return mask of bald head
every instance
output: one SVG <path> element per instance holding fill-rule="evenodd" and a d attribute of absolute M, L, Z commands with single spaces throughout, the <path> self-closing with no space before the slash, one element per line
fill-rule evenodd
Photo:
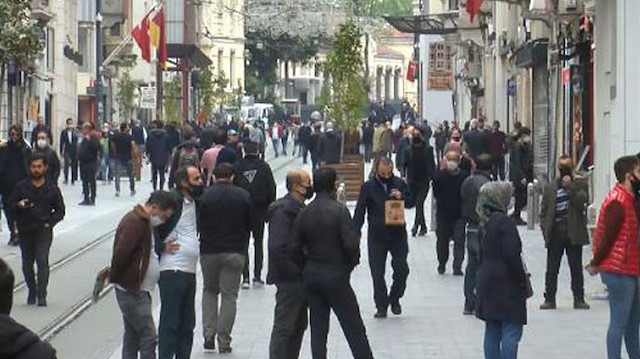
<path fill-rule="evenodd" d="M 456 151 L 449 151 L 448 153 L 447 151 L 446 157 L 447 161 L 452 161 L 459 162 L 461 157 L 460 153 Z"/>
<path fill-rule="evenodd" d="M 288 191 L 291 192 L 295 191 L 296 185 L 299 186 L 306 187 L 311 185 L 311 181 L 309 173 L 307 171 L 300 169 L 293 169 L 287 172 L 286 181 L 286 186 Z"/>

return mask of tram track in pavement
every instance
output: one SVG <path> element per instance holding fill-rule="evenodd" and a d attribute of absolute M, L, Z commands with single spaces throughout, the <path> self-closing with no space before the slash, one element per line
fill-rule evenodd
<path fill-rule="evenodd" d="M 97 303 L 94 299 L 93 293 L 89 293 L 74 304 L 70 306 L 53 320 L 37 331 L 37 335 L 44 341 L 49 342 L 58 334 L 81 317 L 84 313 Z M 90 252 L 108 240 L 113 238 L 115 234 L 115 229 L 104 234 L 65 256 L 51 265 L 50 270 L 51 273 L 70 264 L 77 259 Z M 271 169 L 274 174 L 286 168 L 298 159 L 297 155 L 290 158 Z M 98 295 L 98 301 L 113 291 L 114 287 L 112 284 L 107 284 Z M 14 294 L 21 291 L 26 288 L 26 283 L 23 281 L 14 286 Z"/>

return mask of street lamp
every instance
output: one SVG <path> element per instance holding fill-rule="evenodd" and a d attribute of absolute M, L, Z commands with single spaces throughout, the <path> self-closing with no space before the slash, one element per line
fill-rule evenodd
<path fill-rule="evenodd" d="M 96 67 L 95 90 L 95 100 L 96 98 L 95 114 L 96 128 L 101 128 L 102 124 L 103 107 L 102 96 L 102 76 L 101 71 L 103 55 L 102 50 L 102 24 L 103 18 L 101 14 L 101 0 L 96 0 L 96 15 L 95 19 L 96 43 Z"/>

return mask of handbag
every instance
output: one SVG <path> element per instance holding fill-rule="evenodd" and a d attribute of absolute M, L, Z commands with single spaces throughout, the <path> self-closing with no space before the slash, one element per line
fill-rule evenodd
<path fill-rule="evenodd" d="M 522 264 L 524 271 L 525 274 L 524 285 L 526 296 L 527 299 L 531 298 L 534 294 L 533 285 L 532 287 L 531 279 L 531 275 L 527 268 L 527 267 L 526 263 L 521 253 L 521 258 Z"/>

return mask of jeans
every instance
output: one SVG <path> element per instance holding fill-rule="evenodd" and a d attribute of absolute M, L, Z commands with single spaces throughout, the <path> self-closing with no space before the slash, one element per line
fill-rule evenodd
<path fill-rule="evenodd" d="M 466 231 L 467 245 L 467 251 L 468 255 L 464 281 L 465 309 L 469 309 L 474 310 L 476 306 L 476 279 L 477 271 L 480 265 L 481 261 L 480 236 L 479 227 L 477 224 L 469 224 Z"/>
<path fill-rule="evenodd" d="M 566 252 L 571 275 L 571 285 L 573 294 L 575 300 L 584 301 L 584 281 L 582 263 L 582 245 L 571 245 L 568 235 L 564 234 L 564 238 L 560 237 L 554 235 L 547 249 L 547 262 L 545 286 L 545 300 L 555 302 L 559 271 L 563 254 Z"/>
<path fill-rule="evenodd" d="M 464 223 L 461 219 L 451 220 L 446 220 L 439 218 L 437 220 L 437 228 L 436 232 L 437 238 L 437 255 L 440 267 L 445 267 L 449 257 L 449 243 L 452 239 L 454 242 L 454 254 L 453 267 L 454 271 L 462 270 L 461 269 L 464 259 L 464 246 L 465 242 L 464 229 Z"/>
<path fill-rule="evenodd" d="M 254 280 L 261 279 L 261 275 L 263 264 L 264 251 L 263 247 L 264 237 L 264 232 L 267 210 L 266 208 L 253 207 L 251 213 L 251 231 L 253 236 L 254 244 Z M 243 281 L 249 281 L 250 277 L 249 268 L 249 256 L 247 252 L 243 275 Z"/>
<path fill-rule="evenodd" d="M 159 323 L 159 341 L 158 345 L 159 357 L 161 359 L 184 359 L 190 358 L 192 347 L 196 317 L 195 310 L 196 280 L 196 275 L 192 273 L 188 273 L 180 271 L 168 270 L 160 272 L 159 287 L 161 302 L 161 309 Z"/>
<path fill-rule="evenodd" d="M 286 149 L 287 147 L 288 138 L 284 136 L 283 136 L 281 140 L 282 144 L 282 149 L 283 155 L 287 155 Z"/>
<path fill-rule="evenodd" d="M 151 166 L 152 176 L 152 181 L 154 192 L 158 187 L 158 180 L 159 178 L 159 189 L 162 190 L 164 189 L 165 179 L 165 167 L 152 164 Z"/>
<path fill-rule="evenodd" d="M 630 276 L 605 272 L 601 272 L 601 279 L 607 287 L 609 296 L 610 320 L 607 335 L 607 359 L 620 359 L 623 336 L 629 359 L 640 359 L 640 342 L 639 338 L 640 312 L 638 278 Z"/>
<path fill-rule="evenodd" d="M 135 179 L 133 176 L 132 163 L 131 159 L 127 160 L 123 160 L 117 159 L 115 162 L 115 188 L 117 193 L 121 192 L 120 191 L 121 167 L 122 165 L 125 169 L 130 182 L 130 191 L 133 192 L 135 191 Z"/>
<path fill-rule="evenodd" d="M 212 340 L 217 336 L 219 348 L 226 349 L 231 347 L 231 334 L 235 320 L 239 287 L 245 261 L 245 255 L 233 253 L 224 253 L 220 254 L 207 254 L 201 255 L 201 263 L 204 285 L 202 308 L 203 312 L 203 329 L 205 340 Z M 221 295 L 221 303 L 218 307 L 218 295 Z"/>
<path fill-rule="evenodd" d="M 122 359 L 138 359 L 138 352 L 140 355 L 140 359 L 156 359 L 156 353 L 157 335 L 152 313 L 151 298 L 150 293 L 144 291 L 136 292 L 123 291 L 116 288 L 116 298 L 122 314 L 124 323 L 124 332 L 122 352 Z"/>
<path fill-rule="evenodd" d="M 406 238 L 400 238 L 389 241 L 381 241 L 380 238 L 370 238 L 368 241 L 368 251 L 369 263 L 374 289 L 374 299 L 377 310 L 386 311 L 389 305 L 398 302 L 403 295 L 406 289 L 406 284 L 409 273 L 409 267 L 407 262 L 408 250 L 408 243 Z M 391 266 L 393 270 L 393 283 L 389 292 L 385 280 L 385 274 L 387 258 L 387 253 L 391 253 Z"/>
<path fill-rule="evenodd" d="M 36 295 L 39 300 L 46 299 L 50 271 L 49 266 L 49 254 L 52 242 L 52 228 L 45 228 L 33 233 L 20 233 L 20 247 L 22 255 L 22 268 L 24 276 L 29 292 L 30 296 Z M 34 269 L 34 261 L 37 267 L 37 283 Z"/>
<path fill-rule="evenodd" d="M 301 143 L 300 146 L 300 154 L 302 155 L 303 159 L 303 164 L 307 164 L 308 152 L 308 145 L 306 144 Z"/>
<path fill-rule="evenodd" d="M 312 173 L 316 171 L 315 170 L 319 168 L 320 162 L 319 156 L 318 155 L 316 151 L 315 151 L 311 153 L 312 171 Z"/>
<path fill-rule="evenodd" d="M 279 154 L 278 153 L 278 149 L 279 139 L 272 139 L 272 143 L 275 155 L 276 159 L 277 158 Z"/>
<path fill-rule="evenodd" d="M 96 178 L 98 165 L 97 160 L 92 162 L 84 163 L 80 163 L 80 171 L 83 187 L 83 193 L 85 200 L 89 200 L 95 201 L 96 195 Z"/>
<path fill-rule="evenodd" d="M 69 172 L 71 172 L 71 182 L 73 183 L 77 180 L 78 176 L 78 162 L 76 156 L 73 156 L 65 152 L 64 157 L 64 179 L 65 183 L 68 182 L 69 176 Z"/>
<path fill-rule="evenodd" d="M 276 303 L 274 314 L 274 319 L 270 342 L 269 353 L 269 359 L 298 359 L 302 342 L 308 323 L 308 306 L 303 284 L 300 282 L 282 282 L 277 284 Z"/>
<path fill-rule="evenodd" d="M 416 231 L 419 228 L 426 232 L 427 228 L 424 211 L 424 204 L 428 195 L 430 187 L 428 181 L 424 180 L 425 181 L 420 181 L 412 182 L 408 185 L 411 192 L 415 199 L 416 213 L 413 227 Z"/>
<path fill-rule="evenodd" d="M 506 177 L 505 174 L 505 159 L 504 155 L 502 156 L 494 156 L 493 159 L 492 170 L 493 178 L 497 180 L 504 181 Z"/>
<path fill-rule="evenodd" d="M 372 353 L 366 333 L 366 329 L 361 318 L 358 302 L 349 281 L 349 273 L 342 273 L 332 268 L 313 268 L 311 264 L 307 264 L 303 274 L 303 280 L 309 304 L 310 312 L 311 336 L 311 347 L 313 359 L 327 359 L 327 350 L 326 346 L 330 320 L 330 313 L 332 309 L 341 326 L 352 353 L 354 359 L 373 359 Z"/>
<path fill-rule="evenodd" d="M 513 194 L 515 199 L 515 203 L 514 208 L 513 217 L 521 218 L 521 211 L 526 207 L 527 203 L 527 185 L 519 181 L 512 181 L 513 187 Z"/>
<path fill-rule="evenodd" d="M 523 334 L 523 324 L 507 323 L 494 320 L 487 320 L 486 322 L 484 342 L 484 349 L 485 359 L 517 359 L 518 346 Z"/>
<path fill-rule="evenodd" d="M 106 182 L 106 180 L 110 182 L 113 178 L 113 168 L 111 162 L 111 161 L 108 157 L 104 156 L 101 159 L 101 179 Z"/>

